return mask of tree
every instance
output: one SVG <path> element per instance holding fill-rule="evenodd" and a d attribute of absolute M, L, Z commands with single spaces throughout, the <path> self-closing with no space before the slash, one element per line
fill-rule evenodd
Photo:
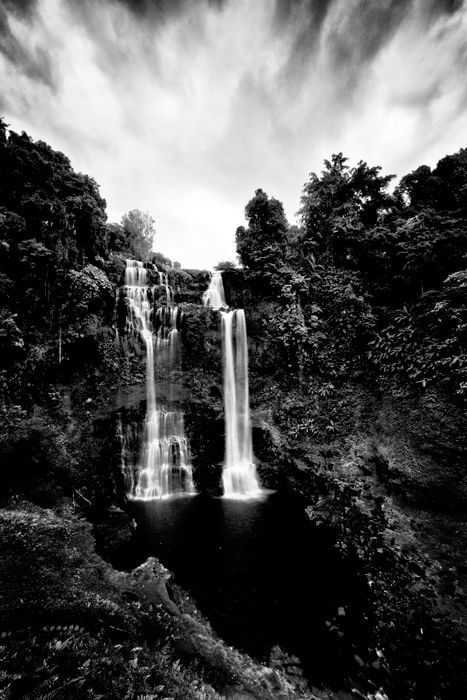
<path fill-rule="evenodd" d="M 214 270 L 219 271 L 226 271 L 233 270 L 237 269 L 236 265 L 234 262 L 230 261 L 221 261 L 214 266 Z"/>
<path fill-rule="evenodd" d="M 105 253 L 106 245 L 105 239 L 106 201 L 100 196 L 98 184 L 90 177 L 74 171 L 68 158 L 41 141 L 34 142 L 24 131 L 21 135 L 9 130 L 7 137 L 6 124 L 0 122 L 0 215 L 6 225 L 3 235 L 9 242 L 16 244 L 21 240 L 36 240 L 52 251 L 58 264 L 73 264 L 77 262 L 81 265 L 94 261 L 96 257 Z"/>
<path fill-rule="evenodd" d="M 406 202 L 412 208 L 417 209 L 421 207 L 432 206 L 437 202 L 441 183 L 439 179 L 434 176 L 430 167 L 426 165 L 422 165 L 412 172 L 404 176 L 396 189 L 396 196 L 400 199 L 402 206 Z"/>
<path fill-rule="evenodd" d="M 375 225 L 378 221 L 382 212 L 393 205 L 393 197 L 387 193 L 387 189 L 391 181 L 396 176 L 392 174 L 384 176 L 380 175 L 381 167 L 377 166 L 369 167 L 365 161 L 359 161 L 356 167 L 351 169 L 350 174 L 350 184 L 352 195 L 359 213 L 360 221 L 365 225 Z"/>
<path fill-rule="evenodd" d="M 150 257 L 150 261 L 158 268 L 164 270 L 173 266 L 172 261 L 166 256 L 160 252 L 154 252 Z"/>
<path fill-rule="evenodd" d="M 346 164 L 348 159 L 341 153 L 332 155 L 331 160 L 324 160 L 325 168 L 319 177 L 313 172 L 303 189 L 299 214 L 305 237 L 309 242 L 308 248 L 313 255 L 321 257 L 323 261 L 342 267 L 353 267 L 353 250 L 355 243 L 364 227 L 376 224 L 381 211 L 392 204 L 392 199 L 386 192 L 389 183 L 394 176 L 380 176 L 380 166 L 370 167 L 362 160 L 352 169 Z"/>
<path fill-rule="evenodd" d="M 288 224 L 284 211 L 282 203 L 275 198 L 271 198 L 261 189 L 257 189 L 253 198 L 248 203 L 245 209 L 245 215 L 248 222 L 248 229 L 242 226 L 237 229 L 236 236 L 237 252 L 244 267 L 251 271 L 260 271 L 267 274 L 272 274 L 284 260 L 286 248 L 286 239 L 288 228 Z"/>
<path fill-rule="evenodd" d="M 413 213 L 428 208 L 440 211 L 454 211 L 466 213 L 467 207 L 467 149 L 463 148 L 454 154 L 446 156 L 439 161 L 435 169 L 431 170 L 429 166 L 423 165 L 402 178 L 395 192 L 402 206 L 406 205 Z"/>
<path fill-rule="evenodd" d="M 129 240 L 127 235 L 123 226 L 117 223 L 107 223 L 106 228 L 106 235 L 108 250 L 112 252 L 125 254 L 129 254 Z"/>
<path fill-rule="evenodd" d="M 134 209 L 122 216 L 121 224 L 127 237 L 128 250 L 132 252 L 133 256 L 138 259 L 145 261 L 149 256 L 153 248 L 155 233 L 155 220 L 146 212 L 142 212 L 138 209 Z"/>
<path fill-rule="evenodd" d="M 0 144 L 5 145 L 7 141 L 7 133 L 8 125 L 0 116 Z"/>

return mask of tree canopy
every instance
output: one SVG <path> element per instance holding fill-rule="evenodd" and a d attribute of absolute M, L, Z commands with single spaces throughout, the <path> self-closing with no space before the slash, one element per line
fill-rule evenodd
<path fill-rule="evenodd" d="M 133 255 L 135 258 L 143 261 L 147 259 L 153 249 L 155 236 L 155 222 L 148 212 L 143 212 L 137 209 L 134 209 L 123 215 L 121 222 L 124 232 L 128 247 L 132 250 Z"/>
<path fill-rule="evenodd" d="M 281 336 L 285 347 L 294 348 L 295 359 L 287 359 L 288 364 L 303 375 L 311 371 L 322 371 L 332 379 L 365 369 L 368 362 L 386 377 L 412 380 L 423 388 L 433 382 L 446 386 L 467 397 L 467 360 L 461 320 L 464 312 L 457 289 L 461 289 L 467 264 L 467 149 L 462 149 L 457 153 L 442 158 L 433 170 L 425 164 L 402 178 L 392 194 L 388 188 L 394 176 L 381 174 L 381 166 L 370 166 L 362 160 L 353 168 L 341 152 L 324 161 L 322 174 L 311 173 L 302 191 L 298 226 L 288 226 L 281 203 L 258 189 L 245 209 L 248 227 L 237 228 L 237 250 L 246 273 L 266 297 L 279 299 L 283 307 L 278 328 L 277 313 L 271 320 L 270 329 Z"/>
<path fill-rule="evenodd" d="M 236 234 L 237 252 L 244 267 L 253 272 L 258 271 L 274 270 L 281 259 L 285 255 L 286 235 L 288 228 L 288 224 L 282 203 L 275 198 L 271 198 L 261 189 L 257 189 L 253 198 L 245 206 L 245 214 L 248 224 L 247 228 L 241 226 L 237 228 Z"/>

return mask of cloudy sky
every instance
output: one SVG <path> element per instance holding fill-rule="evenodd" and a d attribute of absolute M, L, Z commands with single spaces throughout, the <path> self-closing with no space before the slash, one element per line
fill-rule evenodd
<path fill-rule="evenodd" d="M 210 267 L 219 260 L 234 259 L 234 232 L 243 221 L 244 206 L 259 186 L 282 201 L 291 222 L 298 207 L 300 193 L 309 171 L 321 171 L 323 159 L 340 150 L 354 163 L 361 159 L 383 166 L 383 172 L 402 175 L 423 163 L 434 165 L 439 158 L 467 144 L 467 0 L 185 0 L 0 0 L 0 112 L 14 131 L 25 131 L 69 155 L 74 167 L 95 177 L 108 204 L 109 220 L 116 221 L 133 207 L 150 212 L 157 224 L 156 248 L 188 267 Z"/>

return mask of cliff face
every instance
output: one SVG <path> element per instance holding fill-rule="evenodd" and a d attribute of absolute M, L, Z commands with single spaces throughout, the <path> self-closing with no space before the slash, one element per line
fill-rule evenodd
<path fill-rule="evenodd" d="M 440 697 L 455 697 L 459 670 L 450 657 L 454 654 L 465 654 L 460 639 L 465 633 L 462 623 L 466 602 L 466 571 L 463 559 L 467 534 L 463 515 L 467 498 L 465 470 L 466 441 L 465 420 L 461 410 L 435 389 L 421 392 L 381 385 L 369 376 L 355 376 L 350 380 L 333 383 L 318 373 L 299 377 L 283 365 L 282 337 L 271 334 L 270 318 L 279 318 L 283 309 L 270 298 L 255 303 L 254 290 L 242 281 L 242 273 L 234 272 L 224 275 L 228 303 L 245 306 L 250 340 L 250 380 L 254 449 L 262 482 L 266 487 L 288 489 L 300 494 L 311 521 L 333 534 L 336 548 L 366 577 L 378 643 L 385 649 L 386 659 L 381 663 L 369 653 L 363 664 L 375 674 L 375 681 L 391 689 L 397 698 L 411 692 L 417 698 L 436 689 Z M 222 421 L 219 324 L 215 312 L 193 309 L 192 326 L 210 328 L 195 352 L 191 352 L 186 338 L 186 364 L 184 368 L 190 386 L 198 389 L 196 398 L 189 398 L 185 407 L 200 488 L 205 488 L 204 473 L 222 459 Z M 415 656 L 410 646 L 415 638 L 418 646 Z M 423 666 L 423 680 L 417 679 Z"/>
<path fill-rule="evenodd" d="M 271 317 L 280 318 L 281 307 L 272 300 L 254 301 L 254 290 L 246 284 L 240 271 L 224 273 L 227 300 L 232 305 L 244 305 L 246 310 L 250 356 L 250 384 L 254 448 L 264 485 L 274 487 L 288 480 L 288 467 L 295 459 L 304 462 L 311 471 L 350 486 L 357 491 L 362 504 L 382 497 L 387 508 L 420 521 L 411 531 L 411 537 L 427 542 L 425 529 L 430 519 L 448 528 L 458 523 L 466 497 L 464 462 L 467 447 L 462 412 L 434 391 L 415 394 L 408 391 L 393 392 L 380 386 L 370 377 L 363 376 L 334 384 L 318 373 L 299 379 L 295 373 L 281 364 L 282 340 L 279 335 L 273 336 L 266 326 Z M 183 351 L 180 365 L 169 373 L 159 369 L 157 388 L 160 402 L 184 409 L 198 490 L 216 490 L 223 458 L 223 438 L 222 361 L 219 313 L 202 307 L 199 301 L 207 283 L 207 276 L 199 275 L 179 289 L 180 307 L 184 314 L 182 330 Z M 108 440 L 114 432 L 115 416 L 119 411 L 132 426 L 136 454 L 144 412 L 144 359 L 141 348 L 135 343 L 121 352 L 120 360 L 126 367 L 111 400 L 95 411 L 95 434 L 99 432 L 100 421 L 107 421 Z M 115 463 L 118 467 L 119 442 L 114 438 Z M 427 541 L 436 542 L 434 531 Z"/>

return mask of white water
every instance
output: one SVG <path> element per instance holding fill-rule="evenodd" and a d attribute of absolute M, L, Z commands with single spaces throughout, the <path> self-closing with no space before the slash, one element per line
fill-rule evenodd
<path fill-rule="evenodd" d="M 245 314 L 242 309 L 230 311 L 226 302 L 221 271 L 213 273 L 207 290 L 203 295 L 203 305 L 221 311 L 224 383 L 225 437 L 225 455 L 223 477 L 224 498 L 245 499 L 257 498 L 263 495 L 257 475 L 253 457 L 249 401 L 248 362 L 247 336 Z"/>
<path fill-rule="evenodd" d="M 188 441 L 185 435 L 183 414 L 179 412 L 167 411 L 158 407 L 156 401 L 155 372 L 155 359 L 163 360 L 171 364 L 175 361 L 179 334 L 178 330 L 181 314 L 176 307 L 168 306 L 157 309 L 156 316 L 157 334 L 155 335 L 152 321 L 154 306 L 154 287 L 148 286 L 148 271 L 141 262 L 127 259 L 124 289 L 128 305 L 129 315 L 127 322 L 127 330 L 131 333 L 138 333 L 144 342 L 146 353 L 146 409 L 144 442 L 141 459 L 136 470 L 136 476 L 126 480 L 130 497 L 146 500 L 164 498 L 180 493 L 191 494 L 195 493 Z M 159 284 L 165 288 L 167 305 L 171 303 L 172 293 L 166 274 L 159 272 Z M 123 440 L 123 427 L 119 424 L 119 435 Z M 126 467 L 126 475 L 134 472 Z"/>
<path fill-rule="evenodd" d="M 172 288 L 169 286 L 168 281 L 168 276 L 167 274 L 160 271 L 158 272 L 159 276 L 159 282 L 160 286 L 165 286 L 167 304 L 172 302 Z"/>
<path fill-rule="evenodd" d="M 156 337 L 156 354 L 158 362 L 163 361 L 172 366 L 175 362 L 177 354 L 179 337 L 179 330 L 183 317 L 183 313 L 176 307 L 170 307 L 166 306 L 157 309 L 156 316 L 156 324 L 157 328 Z"/>
<path fill-rule="evenodd" d="M 182 493 L 191 494 L 195 493 L 189 456 L 188 442 L 184 432 L 183 414 L 179 412 L 168 412 L 154 409 L 146 416 L 145 437 L 142 466 L 138 471 L 138 479 L 135 489 L 134 496 L 143 500 L 163 498 Z"/>
<path fill-rule="evenodd" d="M 203 295 L 203 305 L 206 307 L 210 307 L 217 310 L 222 309 L 227 309 L 228 307 L 226 303 L 225 298 L 222 276 L 219 271 L 215 271 L 212 276 L 208 288 Z"/>
<path fill-rule="evenodd" d="M 221 311 L 224 370 L 224 396 L 225 418 L 225 457 L 223 475 L 224 498 L 242 499 L 259 498 L 262 494 L 253 459 L 249 399 L 247 334 L 244 310 Z"/>

